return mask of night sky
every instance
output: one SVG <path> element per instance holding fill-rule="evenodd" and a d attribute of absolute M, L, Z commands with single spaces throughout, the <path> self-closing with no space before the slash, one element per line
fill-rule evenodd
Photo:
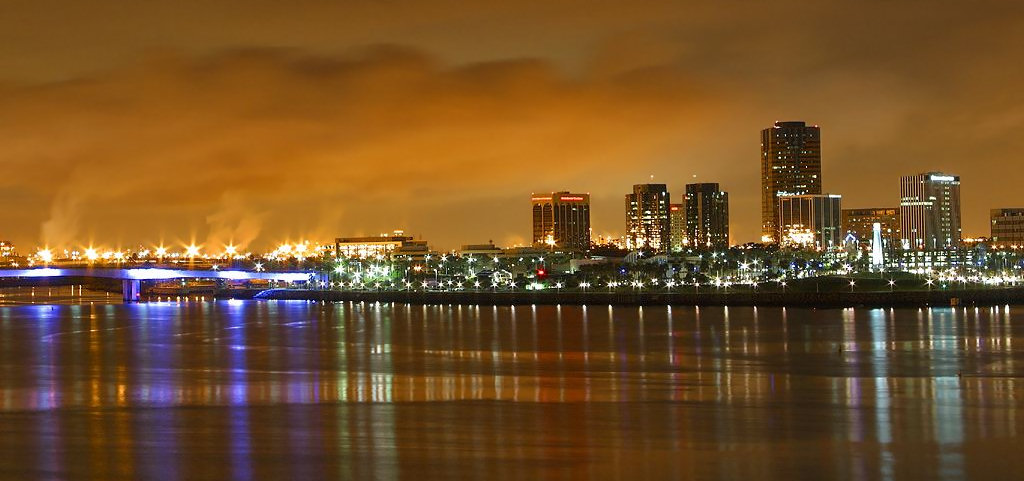
<path fill-rule="evenodd" d="M 374 0 L 116 1 L 0 0 L 0 235 L 28 251 L 31 246 L 78 247 L 88 243 L 125 248 L 161 242 L 237 243 L 259 251 L 284 240 L 328 240 L 341 235 L 373 235 L 401 227 L 443 249 L 491 240 L 504 245 L 530 240 L 529 193 L 556 190 L 591 192 L 594 235 L 623 233 L 623 196 L 637 182 L 667 183 L 676 203 L 688 182 L 718 182 L 730 193 L 733 242 L 753 241 L 760 236 L 759 131 L 777 120 L 803 120 L 822 127 L 823 191 L 842 194 L 844 207 L 897 206 L 900 175 L 936 169 L 961 176 L 965 236 L 988 235 L 988 209 L 1024 206 L 1024 81 L 1024 1 L 742 1 L 698 2 L 521 0 L 502 2 Z"/>

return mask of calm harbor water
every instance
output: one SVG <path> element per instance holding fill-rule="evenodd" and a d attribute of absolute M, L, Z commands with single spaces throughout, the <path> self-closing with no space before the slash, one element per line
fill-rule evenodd
<path fill-rule="evenodd" d="M 1024 471 L 1021 436 L 1024 431 L 1024 307 L 909 309 L 827 309 L 564 306 L 430 306 L 395 304 L 177 300 L 121 305 L 117 296 L 65 288 L 5 289 L 0 294 L 0 479 L 617 479 L 1018 479 Z"/>

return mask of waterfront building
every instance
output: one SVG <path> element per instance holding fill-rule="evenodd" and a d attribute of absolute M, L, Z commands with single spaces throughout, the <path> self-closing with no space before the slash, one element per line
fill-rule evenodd
<path fill-rule="evenodd" d="M 982 259 L 977 250 L 965 248 L 951 248 L 938 250 L 901 250 L 896 252 L 894 256 L 886 259 L 886 268 L 890 270 L 928 274 L 936 271 L 954 268 L 974 266 Z"/>
<path fill-rule="evenodd" d="M 7 258 L 16 256 L 14 244 L 12 242 L 4 240 L 0 240 L 0 258 Z"/>
<path fill-rule="evenodd" d="M 1024 208 L 1002 208 L 990 210 L 990 239 L 993 245 L 1004 246 L 1019 246 L 1024 245 Z"/>
<path fill-rule="evenodd" d="M 354 258 L 393 257 L 402 256 L 410 258 L 421 258 L 429 254 L 429 248 L 426 240 L 416 240 L 411 236 L 406 236 L 403 231 L 396 231 L 389 235 L 383 234 L 379 236 L 353 237 L 336 238 L 335 243 L 335 257 L 340 258 Z"/>
<path fill-rule="evenodd" d="M 633 188 L 633 193 L 625 195 L 625 205 L 627 220 L 626 247 L 631 250 L 651 249 L 657 252 L 669 251 L 671 234 L 669 207 L 669 194 L 665 184 L 635 184 Z"/>
<path fill-rule="evenodd" d="M 688 244 L 688 240 L 686 236 L 686 217 L 685 204 L 678 204 L 672 203 L 669 208 L 670 212 L 671 244 L 672 251 L 678 251 Z"/>
<path fill-rule="evenodd" d="M 25 260 L 17 255 L 14 244 L 9 241 L 0 241 L 0 267 L 16 267 L 24 264 Z"/>
<path fill-rule="evenodd" d="M 817 195 L 822 193 L 820 130 L 818 126 L 808 126 L 799 120 L 789 122 L 775 122 L 774 126 L 761 131 L 762 237 L 762 243 L 779 243 L 779 200 L 780 196 Z"/>
<path fill-rule="evenodd" d="M 777 235 L 783 245 L 821 250 L 830 250 L 842 246 L 843 237 L 841 219 L 841 195 L 824 194 L 822 195 L 809 195 L 783 196 L 779 197 L 779 231 Z"/>
<path fill-rule="evenodd" d="M 899 208 L 868 208 L 842 209 L 842 224 L 845 238 L 855 238 L 859 247 L 866 248 L 871 247 L 872 238 L 874 233 L 874 224 L 880 224 L 881 238 L 884 249 L 893 249 L 899 246 L 901 239 L 900 231 Z"/>
<path fill-rule="evenodd" d="M 691 244 L 695 246 L 717 248 L 727 248 L 729 244 L 729 214 L 728 193 L 720 190 L 718 183 L 696 183 L 686 185 L 685 203 L 686 215 L 686 234 Z"/>
<path fill-rule="evenodd" d="M 533 226 L 533 245 L 556 249 L 568 250 L 582 252 L 589 250 L 591 242 L 590 211 L 590 199 L 589 194 L 580 194 L 565 192 L 554 192 L 546 194 L 533 194 L 531 198 Z"/>
<path fill-rule="evenodd" d="M 901 241 L 903 249 L 926 250 L 947 249 L 959 246 L 961 239 L 960 177 L 937 172 L 929 172 L 901 177 L 901 200 L 900 207 Z"/>
<path fill-rule="evenodd" d="M 462 245 L 457 253 L 462 256 L 495 257 L 502 257 L 504 250 L 494 245 L 492 241 L 486 244 L 474 244 Z"/>

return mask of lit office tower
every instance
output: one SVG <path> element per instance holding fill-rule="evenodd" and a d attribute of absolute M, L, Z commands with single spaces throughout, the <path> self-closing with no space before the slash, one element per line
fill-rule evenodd
<path fill-rule="evenodd" d="M 671 246 L 673 250 L 678 250 L 688 244 L 686 233 L 686 221 L 684 204 L 670 204 L 670 217 L 671 239 Z"/>
<path fill-rule="evenodd" d="M 761 135 L 762 229 L 762 241 L 767 243 L 778 242 L 779 222 L 779 197 L 785 195 L 822 194 L 820 132 L 818 126 L 808 126 L 803 122 L 776 122 L 773 127 L 762 130 Z"/>
<path fill-rule="evenodd" d="M 841 219 L 841 195 L 824 194 L 826 195 L 811 195 L 783 196 L 779 197 L 779 221 L 780 230 L 778 235 L 781 243 L 786 245 L 823 250 L 829 250 L 841 246 L 843 237 Z"/>
<path fill-rule="evenodd" d="M 999 246 L 1019 246 L 1024 245 L 1024 208 L 1002 208 L 1000 209 L 991 209 L 990 214 L 991 225 L 990 230 L 990 238 L 993 244 Z"/>
<path fill-rule="evenodd" d="M 936 172 L 930 172 L 901 177 L 901 192 L 900 215 L 903 249 L 925 250 L 944 249 L 958 246 L 961 240 L 960 199 L 960 177 Z"/>
<path fill-rule="evenodd" d="M 533 245 L 583 252 L 590 249 L 590 211 L 589 194 L 578 194 L 566 192 L 555 192 L 548 194 L 533 194 L 531 198 L 533 219 Z"/>
<path fill-rule="evenodd" d="M 671 236 L 669 206 L 669 194 L 665 184 L 638 184 L 633 186 L 633 193 L 625 195 L 625 206 L 627 217 L 627 231 L 626 240 L 627 248 L 632 250 L 646 248 L 661 252 L 669 250 Z"/>
<path fill-rule="evenodd" d="M 685 204 L 686 212 L 686 233 L 692 245 L 701 247 L 724 248 L 729 247 L 729 216 L 728 193 L 721 191 L 717 183 L 686 184 Z"/>

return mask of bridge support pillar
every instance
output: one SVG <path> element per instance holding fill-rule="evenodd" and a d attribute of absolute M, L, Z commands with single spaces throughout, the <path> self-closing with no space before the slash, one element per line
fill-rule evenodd
<path fill-rule="evenodd" d="M 122 285 L 123 301 L 128 302 L 137 302 L 140 300 L 141 288 L 141 280 L 136 280 L 126 279 L 122 281 Z"/>

